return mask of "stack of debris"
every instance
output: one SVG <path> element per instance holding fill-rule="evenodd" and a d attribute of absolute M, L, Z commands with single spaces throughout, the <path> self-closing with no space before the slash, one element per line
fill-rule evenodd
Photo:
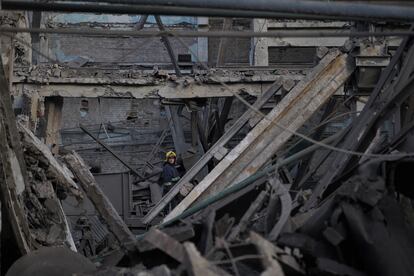
<path fill-rule="evenodd" d="M 1 269 L 7 268 L 8 263 L 21 254 L 26 254 L 32 251 L 45 246 L 64 246 L 76 250 L 66 218 L 54 188 L 58 188 L 80 198 L 81 195 L 68 171 L 55 160 L 49 150 L 30 132 L 22 126 L 19 133 L 13 111 L 3 67 L 0 61 L 0 111 L 0 131 L 1 135 L 0 158 L 1 168 L 0 189 L 2 208 L 2 234 L 3 240 L 11 243 L 2 243 L 2 256 L 8 255 Z"/>
<path fill-rule="evenodd" d="M 411 39 L 406 39 L 395 54 L 361 113 L 345 130 L 322 141 L 315 141 L 296 132 L 346 81 L 353 72 L 354 68 L 347 55 L 335 50 L 323 53 L 319 64 L 302 80 L 291 87 L 290 91 L 272 111 L 255 123 L 253 128 L 240 143 L 230 150 L 225 147 L 231 138 L 251 117 L 282 84 L 276 83 L 207 152 L 198 162 L 146 215 L 143 220 L 148 226 L 213 157 L 218 161 L 216 165 L 159 224 L 155 224 L 145 233 L 137 236 L 132 233 L 99 186 L 84 161 L 75 152 L 64 155 L 61 164 L 40 141 L 23 126 L 19 126 L 21 140 L 16 140 L 17 130 L 3 74 L 0 78 L 1 99 L 0 104 L 0 160 L 2 164 L 1 193 L 11 228 L 21 254 L 28 254 L 13 265 L 10 275 L 29 275 L 58 265 L 51 261 L 55 251 L 34 251 L 40 247 L 64 246 L 76 251 L 56 193 L 62 198 L 69 193 L 81 200 L 80 191 L 90 200 L 113 239 L 106 250 L 86 254 L 89 260 L 79 254 L 59 252 L 63 259 L 85 265 L 71 267 L 72 274 L 88 275 L 224 275 L 414 275 L 414 237 L 412 215 L 414 194 L 411 183 L 401 176 L 410 176 L 413 165 L 412 142 L 414 103 L 411 91 L 414 83 L 414 47 Z M 284 156 L 277 155 L 294 133 L 314 144 L 293 155 Z M 302 173 L 294 173 L 293 167 L 305 158 L 312 161 L 312 166 L 301 164 Z M 322 154 L 308 156 L 321 147 L 325 148 Z M 40 259 L 44 261 L 40 266 L 29 265 Z M 136 192 L 137 199 L 149 197 Z M 394 122 L 392 131 L 384 127 Z M 30 268 L 21 273 L 25 265 Z"/>
<path fill-rule="evenodd" d="M 33 248 L 38 248 L 42 246 L 61 246 L 68 242 L 67 246 L 75 248 L 69 232 L 69 229 L 65 215 L 58 199 L 64 199 L 66 195 L 66 190 L 76 197 L 81 198 L 81 194 L 73 180 L 67 174 L 62 166 L 55 160 L 46 146 L 42 143 L 28 130 L 24 126 L 20 125 L 19 129 L 22 139 L 22 144 L 24 152 L 24 156 L 27 172 L 29 189 L 28 187 L 23 194 L 24 209 L 28 219 Z"/>

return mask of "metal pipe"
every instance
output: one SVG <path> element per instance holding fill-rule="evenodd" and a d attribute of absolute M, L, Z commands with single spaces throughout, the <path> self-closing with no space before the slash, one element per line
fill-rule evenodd
<path fill-rule="evenodd" d="M 316 16 L 293 14 L 289 14 L 269 12 L 259 12 L 239 10 L 233 10 L 231 11 L 219 9 L 205 9 L 197 8 L 177 7 L 149 5 L 109 5 L 87 4 L 63 3 L 44 3 L 28 1 L 20 1 L 6 0 L 2 2 L 2 10 L 22 10 L 39 11 L 62 12 L 76 12 L 114 14 L 148 14 L 187 16 L 199 16 L 222 17 L 260 18 L 275 18 L 298 19 L 307 19 L 311 20 L 322 19 L 340 19 L 335 17 L 323 16 Z"/>
<path fill-rule="evenodd" d="M 169 39 L 167 35 L 165 35 L 161 37 L 162 41 L 164 44 L 170 58 L 172 64 L 174 68 L 175 72 L 178 77 L 181 77 L 182 75 L 180 69 L 178 65 L 174 51 L 172 47 Z M 166 31 L 161 18 L 159 15 L 155 15 L 155 19 L 158 26 L 159 30 L 164 32 Z"/>
<path fill-rule="evenodd" d="M 320 16 L 320 15 L 331 16 L 347 17 L 372 18 L 388 20 L 409 21 L 414 21 L 414 8 L 405 6 L 371 4 L 365 3 L 336 2 L 300 0 L 257 0 L 253 1 L 249 0 L 107 0 L 102 2 L 111 3 L 137 5 L 157 5 L 173 7 L 204 8 L 223 9 L 232 10 L 234 9 L 252 11 L 268 11 L 281 13 L 302 14 Z"/>
<path fill-rule="evenodd" d="M 7 10 L 22 10 L 64 12 L 76 12 L 136 14 L 178 15 L 201 16 L 230 17 L 265 18 L 292 18 L 312 19 L 361 20 L 414 21 L 414 8 L 405 6 L 401 7 L 390 5 L 379 5 L 360 3 L 354 3 L 315 1 L 281 0 L 277 1 L 259 0 L 254 1 L 244 0 L 174 0 L 173 4 L 168 0 L 147 0 L 97 1 L 100 2 L 113 3 L 104 5 L 98 3 L 94 4 L 86 3 L 67 3 L 63 2 L 43 3 L 24 0 L 2 0 L 2 9 Z M 129 5 L 114 3 L 134 3 Z"/>
<path fill-rule="evenodd" d="M 312 145 L 280 161 L 279 166 L 284 166 L 304 157 L 309 154 L 313 152 L 320 147 L 319 145 L 315 144 Z M 342 131 L 340 131 L 335 134 L 328 137 L 321 141 L 322 143 L 329 144 L 334 141 L 342 135 Z"/>
<path fill-rule="evenodd" d="M 285 0 L 256 0 L 254 1 L 248 0 L 163 0 L 130 0 L 131 3 L 139 4 L 156 5 L 183 6 L 187 7 L 200 8 L 234 9 L 235 7 L 240 10 L 257 11 L 268 11 L 284 13 L 315 15 L 320 15 L 346 17 L 372 18 L 388 20 L 409 21 L 414 21 L 414 8 L 405 6 L 404 7 L 398 6 L 368 4 L 364 3 L 360 3 L 321 1 Z"/>
<path fill-rule="evenodd" d="M 125 161 L 116 153 L 105 143 L 98 138 L 96 137 L 82 125 L 79 125 L 80 129 L 93 139 L 93 140 L 99 144 L 103 147 L 110 153 L 125 166 L 129 169 L 137 176 L 142 180 L 144 180 L 144 177 L 135 169 L 131 166 Z"/>
<path fill-rule="evenodd" d="M 128 31 L 91 29 L 73 28 L 59 28 L 55 29 L 51 28 L 26 28 L 4 27 L 0 27 L 0 33 L 36 33 L 51 34 L 74 35 L 97 36 L 111 37 L 112 36 L 143 37 L 147 38 L 152 37 L 160 37 L 164 36 L 175 37 L 234 37 L 242 38 L 257 37 L 362 37 L 409 36 L 414 36 L 414 31 L 398 31 L 394 32 L 390 31 L 386 32 L 372 32 L 336 31 L 269 31 L 265 32 L 241 31 L 210 31 L 206 32 L 198 31 L 174 31 L 170 30 L 160 31 L 138 31 L 134 30 Z"/>
<path fill-rule="evenodd" d="M 172 219 L 161 224 L 160 227 L 164 227 L 169 225 L 175 222 L 183 219 L 196 213 L 214 203 L 226 197 L 231 194 L 235 193 L 239 191 L 263 177 L 275 170 L 278 167 L 287 165 L 306 156 L 307 155 L 320 148 L 320 144 L 315 144 L 307 148 L 280 161 L 276 165 L 269 166 L 258 172 L 250 176 L 244 180 L 212 196 L 188 209 L 181 214 Z M 336 140 L 342 134 L 339 132 L 321 141 L 321 143 L 330 143 Z"/>

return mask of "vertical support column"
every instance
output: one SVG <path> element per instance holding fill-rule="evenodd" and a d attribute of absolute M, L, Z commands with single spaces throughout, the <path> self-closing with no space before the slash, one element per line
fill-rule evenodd
<path fill-rule="evenodd" d="M 40 28 L 41 26 L 41 22 L 42 12 L 38 11 L 35 11 L 34 10 L 31 24 L 32 28 Z M 39 50 L 40 48 L 40 34 L 38 33 L 32 33 L 31 36 L 32 41 L 32 45 L 34 49 Z M 39 57 L 38 52 L 34 51 L 32 53 L 32 64 L 36 65 L 39 61 Z"/>
<path fill-rule="evenodd" d="M 208 61 L 208 38 L 206 37 L 199 37 L 197 40 L 197 49 L 198 61 L 203 63 L 207 63 Z M 203 32 L 207 32 L 209 28 L 208 26 L 209 22 L 209 18 L 207 17 L 198 17 L 197 20 L 198 27 L 198 31 Z M 197 59 L 193 58 L 193 62 Z"/>
<path fill-rule="evenodd" d="M 38 62 L 39 64 L 43 62 L 49 62 L 51 61 L 46 58 L 51 56 L 48 38 L 50 37 L 46 34 L 39 34 L 39 47 L 38 49 L 41 54 L 41 55 L 39 54 L 38 58 Z"/>
<path fill-rule="evenodd" d="M 225 64 L 225 55 L 227 47 L 228 42 L 228 38 L 222 37 L 221 36 L 218 47 L 218 51 L 216 65 L 217 67 L 221 66 Z M 228 31 L 232 29 L 233 18 L 224 18 L 222 31 Z"/>
<path fill-rule="evenodd" d="M 198 135 L 198 131 L 197 127 L 198 123 L 198 115 L 197 111 L 191 111 L 191 129 L 192 139 L 191 143 L 193 148 L 196 148 L 199 141 Z"/>
<path fill-rule="evenodd" d="M 175 71 L 177 76 L 179 77 L 182 75 L 180 70 L 176 59 L 175 54 L 171 45 L 169 38 L 166 36 L 162 36 L 161 38 L 166 48 L 169 55 Z M 158 27 L 160 31 L 165 31 L 165 28 L 159 15 L 155 15 L 155 17 Z"/>
<path fill-rule="evenodd" d="M 31 97 L 27 96 L 24 97 L 26 105 L 29 110 L 29 127 L 31 131 L 35 132 L 37 128 L 38 122 L 40 117 L 44 116 L 44 110 L 41 110 L 41 104 L 43 104 L 43 98 L 42 100 L 37 92 L 33 92 L 30 96 Z"/>
<path fill-rule="evenodd" d="M 256 66 L 268 66 L 269 64 L 268 49 L 268 39 L 266 38 L 253 38 L 252 40 L 251 53 L 252 60 L 251 61 L 251 65 Z M 265 19 L 254 19 L 253 22 L 253 31 L 258 32 L 266 32 L 267 30 L 267 20 Z"/>
<path fill-rule="evenodd" d="M 8 221 L 11 235 L 7 237 L 9 242 L 16 242 L 16 247 L 10 248 L 11 254 L 15 253 L 16 258 L 21 256 L 30 252 L 30 235 L 27 220 L 22 204 L 22 194 L 26 188 L 28 182 L 27 177 L 26 167 L 23 155 L 23 150 L 20 143 L 18 130 L 17 129 L 15 116 L 13 111 L 8 83 L 5 77 L 5 72 L 3 66 L 2 58 L 0 55 L 0 164 L 0 199 L 3 204 L 3 222 Z M 2 236 L 2 242 L 3 248 L 7 248 L 3 245 L 5 241 Z M 2 263 L 2 270 L 5 265 Z"/>
<path fill-rule="evenodd" d="M 12 92 L 13 83 L 14 67 L 15 46 L 14 43 L 14 35 L 9 39 L 11 40 L 10 44 L 11 46 L 9 54 L 8 70 L 8 74 L 7 78 L 9 83 L 9 91 Z"/>
<path fill-rule="evenodd" d="M 19 39 L 15 43 L 20 46 L 23 50 L 23 54 L 22 54 L 21 58 L 24 62 L 31 63 L 32 59 L 32 52 L 31 41 L 31 37 L 29 33 L 17 33 L 15 37 Z M 30 24 L 28 17 L 28 12 L 23 12 L 19 13 L 19 18 L 16 24 L 16 27 L 21 28 L 26 28 L 31 25 Z"/>
<path fill-rule="evenodd" d="M 59 97 L 48 97 L 45 102 L 46 108 L 46 112 L 47 120 L 45 138 L 45 142 L 51 149 L 52 153 L 56 154 L 58 153 L 58 149 L 57 145 L 59 144 L 59 131 L 61 122 L 63 102 L 63 98 Z"/>
<path fill-rule="evenodd" d="M 169 105 L 165 106 L 167 117 L 171 131 L 174 143 L 176 152 L 180 155 L 184 154 L 187 150 L 188 149 L 188 145 L 189 144 L 185 143 L 185 139 L 183 130 L 182 125 L 177 113 L 177 109 L 176 107 L 168 106 Z"/>

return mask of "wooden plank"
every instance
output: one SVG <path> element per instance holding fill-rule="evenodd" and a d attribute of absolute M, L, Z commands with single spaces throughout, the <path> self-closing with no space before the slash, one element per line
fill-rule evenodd
<path fill-rule="evenodd" d="M 278 247 L 273 244 L 258 234 L 254 232 L 250 232 L 250 240 L 256 247 L 260 253 L 263 257 L 262 262 L 266 270 L 261 275 L 284 275 L 284 273 L 281 265 L 285 266 L 294 271 L 298 274 L 304 274 L 304 270 L 295 259 L 293 256 L 288 255 L 285 251 Z"/>
<path fill-rule="evenodd" d="M 0 97 L 0 155 L 1 171 L 0 175 L 5 178 L 0 179 L 1 200 L 8 211 L 4 215 L 12 228 L 17 245 L 21 254 L 26 254 L 42 245 L 68 245 L 74 252 L 76 249 L 65 215 L 60 203 L 53 190 L 52 183 L 43 179 L 41 181 L 42 187 L 40 188 L 35 182 L 39 180 L 27 174 L 26 161 L 29 154 L 38 153 L 40 158 L 44 157 L 43 154 L 33 142 L 29 134 L 33 135 L 29 130 L 26 134 L 23 130 L 23 143 L 26 151 L 26 155 L 23 154 L 23 148 L 20 141 L 21 136 L 18 130 L 11 103 L 7 83 L 5 82 L 3 68 L 0 61 L 0 88 L 1 92 Z M 33 221 L 40 217 L 45 221 L 44 227 L 40 227 L 34 228 Z M 61 172 L 56 173 L 51 175 L 59 181 Z M 49 165 L 49 171 L 55 169 L 54 165 Z M 31 210 L 26 210 L 25 206 L 32 205 Z M 51 156 L 51 152 L 47 149 L 48 156 Z M 47 166 L 49 160 L 45 157 Z M 44 209 L 44 213 L 39 211 Z M 52 158 L 57 164 L 56 159 Z"/>
<path fill-rule="evenodd" d="M 0 162 L 2 167 L 1 169 L 2 179 L 0 177 L 1 201 L 6 207 L 2 209 L 8 211 L 1 216 L 5 216 L 10 223 L 13 232 L 20 252 L 23 255 L 30 252 L 30 248 L 29 244 L 30 238 L 29 228 L 27 222 L 23 208 L 23 205 L 19 203 L 19 198 L 25 189 L 25 185 L 20 167 L 13 150 L 9 146 L 9 142 L 7 138 L 7 129 L 3 119 L 0 119 Z"/>
<path fill-rule="evenodd" d="M 33 151 L 38 152 L 42 156 L 48 161 L 49 165 L 47 172 L 53 176 L 57 180 L 57 184 L 62 186 L 62 188 L 70 192 L 74 196 L 79 199 L 83 197 L 81 192 L 76 184 L 73 179 L 74 177 L 72 173 L 64 164 L 60 164 L 52 154 L 48 147 L 35 136 L 32 131 L 31 131 L 22 124 L 18 122 L 18 129 L 23 135 L 24 142 L 26 147 L 31 147 Z"/>
<path fill-rule="evenodd" d="M 285 275 L 282 268 L 279 263 L 274 257 L 275 253 L 275 251 L 271 243 L 270 243 L 263 238 L 259 235 L 254 232 L 250 232 L 250 240 L 256 247 L 262 256 L 262 262 L 265 269 L 265 270 L 261 275 L 266 276 L 268 275 L 283 276 Z"/>
<path fill-rule="evenodd" d="M 47 146 L 43 143 L 28 129 L 22 123 L 17 123 L 17 125 L 23 144 L 25 151 L 25 157 L 31 156 L 43 162 L 42 168 L 45 172 L 48 178 L 53 180 L 50 182 L 43 183 L 43 187 L 51 191 L 53 191 L 52 182 L 61 187 L 64 190 L 79 200 L 83 198 L 82 194 L 75 182 L 73 180 L 73 174 L 65 167 L 60 164 L 55 158 Z M 69 223 L 68 222 L 63 209 L 59 200 L 53 192 L 48 198 L 55 206 L 54 210 L 63 222 L 62 224 L 57 224 L 62 228 L 66 241 L 66 245 L 68 245 L 72 251 L 77 252 L 77 249 L 70 231 Z M 32 178 L 31 184 L 32 188 L 38 188 L 33 182 Z M 53 228 L 56 230 L 53 225 L 49 228 L 51 232 Z M 50 242 L 52 243 L 53 238 Z M 42 201 L 44 201 L 43 197 Z"/>
<path fill-rule="evenodd" d="M 190 225 L 184 225 L 186 226 L 168 227 L 160 230 L 164 233 L 175 240 L 180 242 L 188 240 L 194 237 L 195 233 L 193 227 Z M 141 239 L 137 241 L 137 246 L 140 252 L 143 252 L 153 250 L 156 248 L 155 246 L 144 239 Z"/>
<path fill-rule="evenodd" d="M 65 156 L 64 159 L 78 180 L 80 185 L 85 193 L 96 209 L 100 216 L 104 219 L 109 231 L 115 236 L 121 246 L 129 251 L 135 251 L 136 238 L 135 237 L 128 228 L 115 209 L 112 204 L 100 188 L 83 160 L 77 153 L 74 152 Z"/>
<path fill-rule="evenodd" d="M 30 236 L 28 223 L 21 200 L 22 194 L 28 185 L 26 168 L 23 156 L 23 153 L 18 134 L 14 113 L 12 109 L 11 96 L 8 84 L 6 80 L 2 59 L 0 55 L 0 165 L 0 191 L 2 204 L 7 213 L 1 215 L 8 218 L 18 247 L 19 252 L 23 255 L 30 252 Z"/>
<path fill-rule="evenodd" d="M 353 72 L 353 68 L 347 61 L 347 55 L 338 53 L 340 51 L 333 51 L 326 55 L 321 61 L 306 77 L 306 78 L 296 85 L 268 115 L 260 121 L 236 147 L 228 154 L 220 162 L 190 193 L 163 221 L 167 221 L 179 215 L 197 200 L 199 201 L 217 193 L 227 187 L 244 179 L 258 171 L 280 147 L 284 145 L 292 135 L 292 131 L 299 129 L 322 104 L 339 89 Z M 277 125 L 282 125 L 291 131 L 288 131 L 283 128 L 278 127 Z"/>
<path fill-rule="evenodd" d="M 200 253 L 196 248 L 194 244 L 189 242 L 184 242 L 184 246 L 186 253 L 186 260 L 185 265 L 186 263 L 187 271 L 190 276 L 197 276 L 201 275 L 206 276 L 230 275 L 228 273 L 211 263 L 203 257 L 202 257 Z"/>
<path fill-rule="evenodd" d="M 237 192 L 233 193 L 218 201 L 214 203 L 209 206 L 209 209 L 219 210 L 223 208 L 234 201 L 243 196 L 262 185 L 263 185 L 266 180 L 267 176 L 263 176 L 265 177 L 260 178 L 257 180 L 252 184 L 247 186 L 241 190 Z"/>
<path fill-rule="evenodd" d="M 252 115 L 254 115 L 254 111 L 248 109 L 226 132 L 197 162 L 180 180 L 150 211 L 143 219 L 143 223 L 148 223 L 152 221 L 179 192 L 181 187 L 185 184 L 190 182 L 208 163 L 214 156 L 214 154 L 228 142 L 249 120 Z M 259 109 L 273 96 L 275 92 L 279 90 L 283 85 L 279 82 L 275 82 L 261 97 L 257 99 L 253 106 L 258 109 Z"/>
<path fill-rule="evenodd" d="M 260 193 L 250 206 L 243 216 L 242 217 L 238 225 L 232 229 L 227 239 L 230 241 L 234 241 L 240 233 L 246 230 L 246 228 L 252 217 L 261 207 L 263 204 L 267 194 L 268 193 L 264 190 L 260 192 Z"/>
<path fill-rule="evenodd" d="M 410 43 L 409 51 L 405 53 L 407 40 L 405 40 L 398 49 L 387 68 L 382 72 L 381 76 L 368 101 L 359 116 L 354 120 L 352 125 L 347 127 L 347 131 L 336 146 L 342 148 L 352 151 L 365 151 L 367 146 L 374 137 L 377 125 L 379 125 L 384 121 L 383 118 L 388 118 L 394 107 L 399 106 L 398 101 L 402 99 L 406 99 L 412 92 L 414 85 L 414 78 L 412 74 L 414 69 L 414 46 Z M 315 207 L 322 195 L 336 177 L 342 174 L 353 162 L 357 162 L 357 157 L 349 154 L 345 154 L 331 151 L 329 154 L 331 160 L 327 170 L 322 171 L 323 175 L 313 189 L 311 196 L 305 203 L 301 210 L 306 211 Z M 404 62 L 402 68 L 397 70 L 398 66 L 401 66 L 401 58 Z M 335 170 L 330 169 L 332 166 Z"/>
<path fill-rule="evenodd" d="M 145 235 L 144 240 L 145 240 L 149 242 L 157 248 L 159 249 L 181 263 L 184 262 L 185 256 L 185 251 L 183 245 L 179 243 L 179 242 L 163 232 L 155 228 L 153 228 Z"/>

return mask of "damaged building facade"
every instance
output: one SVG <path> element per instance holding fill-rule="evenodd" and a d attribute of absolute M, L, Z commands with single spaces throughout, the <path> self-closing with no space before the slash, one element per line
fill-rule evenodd
<path fill-rule="evenodd" d="M 1 23 L 0 129 L 1 137 L 1 275 L 8 275 L 75 275 L 413 275 L 414 215 L 410 179 L 413 162 L 413 115 L 412 82 L 414 46 L 412 27 L 414 8 L 410 2 L 384 3 L 380 1 L 257 1 L 195 3 L 184 1 L 38 1 L 2 0 Z M 167 151 L 174 151 L 181 166 L 180 179 L 167 191 L 160 181 Z"/>

